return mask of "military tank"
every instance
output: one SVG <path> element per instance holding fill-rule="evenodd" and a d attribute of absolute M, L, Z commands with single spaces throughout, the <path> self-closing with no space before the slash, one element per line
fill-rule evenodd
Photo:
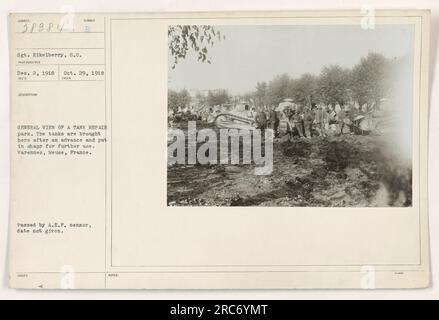
<path fill-rule="evenodd" d="M 250 108 L 248 104 L 237 104 L 236 106 L 221 110 L 216 111 L 218 112 L 213 116 L 213 121 L 218 128 L 223 129 L 242 129 L 251 130 L 256 129 L 256 125 L 253 117 L 250 112 Z"/>

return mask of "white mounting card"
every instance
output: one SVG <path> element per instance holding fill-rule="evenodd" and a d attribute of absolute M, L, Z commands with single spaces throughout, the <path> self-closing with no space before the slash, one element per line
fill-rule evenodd
<path fill-rule="evenodd" d="M 385 11 L 213 12 L 195 13 L 10 13 L 11 169 L 10 286 L 14 288 L 73 289 L 203 289 L 424 288 L 430 286 L 427 184 L 430 11 L 391 10 Z"/>

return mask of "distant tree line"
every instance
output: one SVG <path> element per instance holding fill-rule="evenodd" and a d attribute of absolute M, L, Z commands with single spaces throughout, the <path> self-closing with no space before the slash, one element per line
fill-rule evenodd
<path fill-rule="evenodd" d="M 206 106 L 215 106 L 230 103 L 232 99 L 227 90 L 223 89 L 217 90 L 209 90 L 205 96 L 199 93 L 194 97 L 198 104 Z M 177 91 L 170 89 L 168 91 L 168 109 L 177 112 L 179 108 L 186 108 L 190 106 L 191 102 L 194 102 L 188 90 L 184 89 L 179 91 Z"/>
<path fill-rule="evenodd" d="M 184 89 L 180 91 L 177 91 L 169 89 L 168 92 L 168 110 L 172 110 L 174 113 L 178 112 L 179 108 L 184 108 L 189 106 L 191 102 L 191 96 L 188 90 Z"/>
<path fill-rule="evenodd" d="M 365 57 L 361 58 L 358 64 L 350 69 L 335 65 L 327 66 L 322 69 L 319 75 L 306 73 L 298 78 L 294 78 L 285 73 L 275 76 L 270 82 L 258 82 L 254 91 L 245 94 L 239 97 L 233 97 L 224 89 L 208 91 L 206 95 L 198 94 L 194 97 L 198 104 L 209 106 L 214 106 L 234 102 L 240 99 L 244 99 L 257 106 L 265 106 L 276 105 L 288 98 L 297 104 L 308 105 L 322 103 L 336 105 L 343 105 L 357 101 L 361 106 L 365 104 L 369 106 L 373 104 L 379 106 L 381 99 L 387 97 L 391 88 L 391 77 L 396 67 L 397 63 L 377 53 L 370 53 Z M 168 90 L 168 108 L 176 111 L 180 108 L 188 107 L 193 101 L 188 91 L 184 89 L 180 91 Z"/>
<path fill-rule="evenodd" d="M 307 72 L 298 78 L 293 78 L 286 74 L 282 74 L 275 77 L 269 82 L 258 82 L 254 91 L 246 94 L 245 98 L 252 101 L 256 106 L 273 105 L 277 105 L 285 99 L 290 98 L 295 103 L 304 105 L 308 105 L 320 103 L 336 105 L 337 104 L 343 105 L 350 102 L 357 102 L 361 105 L 379 104 L 380 100 L 386 97 L 390 88 L 390 78 L 393 66 L 392 61 L 377 53 L 369 53 L 367 56 L 362 58 L 357 65 L 350 69 L 344 68 L 338 65 L 332 65 L 323 68 L 319 75 L 314 75 Z"/>

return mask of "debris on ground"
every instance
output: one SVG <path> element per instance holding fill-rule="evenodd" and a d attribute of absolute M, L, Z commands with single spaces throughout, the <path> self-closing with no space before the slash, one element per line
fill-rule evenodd
<path fill-rule="evenodd" d="M 304 139 L 285 140 L 274 144 L 274 160 L 272 175 L 260 176 L 254 174 L 254 165 L 216 165 L 168 166 L 168 205 L 173 206 L 289 206 L 334 207 L 350 206 L 355 207 L 380 206 L 412 206 L 412 175 L 411 166 L 390 153 L 386 141 L 379 136 L 343 135 L 323 138 L 319 137 Z"/>

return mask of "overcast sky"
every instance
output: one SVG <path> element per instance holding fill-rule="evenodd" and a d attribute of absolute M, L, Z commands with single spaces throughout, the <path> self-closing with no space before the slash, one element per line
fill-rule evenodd
<path fill-rule="evenodd" d="M 244 93 L 254 90 L 256 83 L 271 80 L 275 75 L 286 73 L 296 78 L 307 72 L 318 74 L 324 66 L 335 64 L 350 68 L 371 51 L 381 53 L 389 58 L 407 56 L 412 62 L 413 54 L 414 27 L 409 25 L 386 25 L 376 26 L 375 30 L 362 30 L 359 25 L 352 26 L 227 26 L 217 27 L 227 39 L 215 43 L 209 52 L 213 64 L 197 62 L 195 54 L 191 54 L 184 60 L 180 60 L 175 69 L 169 71 L 169 87 L 178 90 L 185 88 L 190 90 L 225 89 L 234 94 Z"/>

